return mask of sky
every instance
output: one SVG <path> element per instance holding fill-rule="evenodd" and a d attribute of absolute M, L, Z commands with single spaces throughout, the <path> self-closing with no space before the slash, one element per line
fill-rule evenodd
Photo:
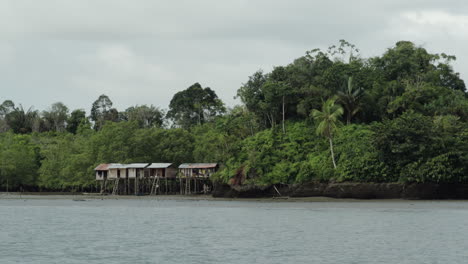
<path fill-rule="evenodd" d="M 123 111 L 129 106 L 147 104 L 167 108 L 173 95 L 198 81 L 204 87 L 211 87 L 229 107 L 241 103 L 234 97 L 238 88 L 257 70 L 269 71 L 275 66 L 286 65 L 315 47 L 325 49 L 343 39 L 355 44 L 361 51 L 361 57 L 378 56 L 400 40 L 409 40 L 435 53 L 444 52 L 458 57 L 453 67 L 466 79 L 468 74 L 468 1 L 372 0 L 340 1 L 290 0 L 286 1 L 264 0 L 196 0 L 149 1 L 143 0 L 0 0 L 0 101 L 9 99 L 28 108 L 45 110 L 56 102 L 64 102 L 71 110 L 81 108 L 89 112 L 92 103 L 102 94 L 108 95 L 118 110 Z"/>

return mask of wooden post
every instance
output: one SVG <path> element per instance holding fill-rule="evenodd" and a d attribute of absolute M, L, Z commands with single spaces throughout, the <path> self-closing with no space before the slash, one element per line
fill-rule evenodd
<path fill-rule="evenodd" d="M 128 190 L 127 187 L 127 183 L 128 179 L 126 177 L 124 180 L 124 195 L 127 195 Z"/>
<path fill-rule="evenodd" d="M 138 178 L 135 174 L 134 190 L 134 194 L 137 195 L 138 193 Z"/>
<path fill-rule="evenodd" d="M 182 195 L 182 183 L 180 175 L 179 175 L 178 179 L 179 177 L 179 187 L 180 191 L 179 194 Z"/>

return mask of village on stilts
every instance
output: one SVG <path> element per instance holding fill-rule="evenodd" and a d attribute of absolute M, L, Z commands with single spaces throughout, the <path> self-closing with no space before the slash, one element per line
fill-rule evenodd
<path fill-rule="evenodd" d="M 217 163 L 183 163 L 176 168 L 172 163 L 133 163 L 127 164 L 113 163 L 99 164 L 95 169 L 96 180 L 100 185 L 100 194 L 125 195 L 158 195 L 181 194 L 185 195 L 198 194 L 207 194 L 211 192 L 213 186 L 209 177 L 218 170 L 219 166 Z"/>

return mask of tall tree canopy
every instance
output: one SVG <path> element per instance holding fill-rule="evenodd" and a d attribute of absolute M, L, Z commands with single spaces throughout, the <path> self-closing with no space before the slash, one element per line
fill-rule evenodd
<path fill-rule="evenodd" d="M 94 128 L 97 130 L 101 129 L 105 122 L 106 121 L 117 121 L 118 119 L 118 111 L 114 108 L 112 108 L 113 103 L 107 95 L 101 95 L 92 105 L 90 118 L 94 123 Z"/>
<path fill-rule="evenodd" d="M 204 88 L 197 82 L 185 90 L 179 92 L 174 95 L 170 103 L 167 117 L 173 121 L 175 125 L 184 128 L 188 128 L 195 125 L 200 125 L 225 112 L 225 108 L 223 103 L 212 89 L 208 87 Z"/>
<path fill-rule="evenodd" d="M 139 106 L 133 106 L 126 109 L 122 114 L 122 119 L 129 121 L 137 121 L 141 128 L 162 127 L 164 123 L 164 118 L 165 114 L 164 111 L 152 105 L 150 106 L 144 105 Z"/>
<path fill-rule="evenodd" d="M 82 109 L 77 109 L 73 111 L 72 111 L 69 118 L 68 117 L 67 126 L 67 131 L 71 133 L 76 134 L 77 131 L 80 125 L 81 124 L 85 124 L 88 122 L 89 122 L 86 116 L 86 112 Z"/>
<path fill-rule="evenodd" d="M 10 128 L 16 133 L 22 134 L 29 133 L 33 131 L 34 124 L 37 119 L 38 115 L 37 111 L 30 108 L 28 110 L 24 110 L 23 106 L 21 105 L 17 107 L 12 111 L 8 113 L 5 117 L 6 122 L 9 128 Z"/>
<path fill-rule="evenodd" d="M 43 111 L 42 115 L 46 123 L 47 129 L 59 132 L 61 132 L 65 131 L 67 123 L 69 108 L 60 102 L 57 102 L 52 105 L 49 110 L 45 111 Z"/>

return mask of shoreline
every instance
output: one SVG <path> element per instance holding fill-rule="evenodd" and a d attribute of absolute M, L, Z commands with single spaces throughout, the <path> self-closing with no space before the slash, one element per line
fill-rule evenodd
<path fill-rule="evenodd" d="M 65 193 L 55 194 L 49 193 L 45 194 L 37 193 L 4 193 L 0 192 L 0 200 L 77 200 L 81 201 L 92 200 L 150 200 L 173 201 L 235 201 L 258 202 L 322 202 L 345 201 L 351 202 L 366 201 L 363 199 L 339 199 L 327 197 L 276 197 L 248 198 L 238 198 L 214 197 L 211 195 L 146 195 L 139 196 L 129 195 L 111 195 L 89 194 L 83 194 Z M 390 201 L 394 199 L 386 199 Z"/>
<path fill-rule="evenodd" d="M 172 201 L 212 201 L 255 202 L 296 203 L 330 202 L 366 203 L 389 202 L 414 203 L 415 202 L 435 202 L 442 201 L 447 202 L 454 201 L 459 202 L 468 201 L 468 200 L 446 199 L 419 199 L 415 200 L 411 199 L 403 199 L 399 198 L 395 199 L 366 199 L 344 198 L 337 198 L 320 196 L 308 197 L 273 197 L 251 198 L 236 198 L 214 197 L 210 195 L 159 195 L 151 196 L 147 195 L 143 196 L 121 195 L 110 195 L 88 194 L 54 194 L 16 193 L 6 193 L 0 192 L 0 201 L 3 200 L 70 200 L 80 202 L 80 201 L 97 200 L 149 200 Z"/>

